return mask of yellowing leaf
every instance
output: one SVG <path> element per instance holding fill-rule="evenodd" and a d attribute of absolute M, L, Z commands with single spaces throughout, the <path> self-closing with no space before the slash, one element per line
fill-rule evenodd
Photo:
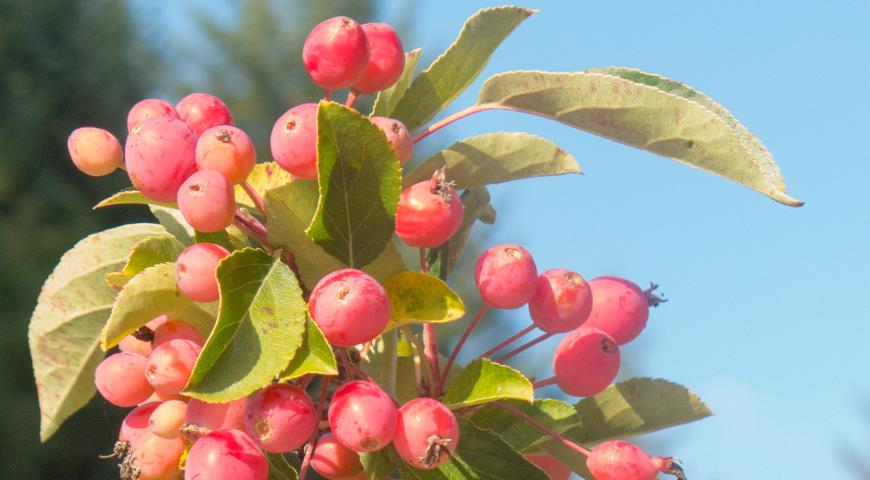
<path fill-rule="evenodd" d="M 460 319 L 465 313 L 465 308 L 461 298 L 443 281 L 433 276 L 418 272 L 402 272 L 389 278 L 383 285 L 389 296 L 392 309 L 392 316 L 387 329 L 395 328 L 405 324 L 424 323 L 442 323 Z"/>

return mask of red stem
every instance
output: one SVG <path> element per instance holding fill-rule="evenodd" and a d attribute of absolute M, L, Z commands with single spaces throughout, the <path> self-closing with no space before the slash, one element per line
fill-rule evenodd
<path fill-rule="evenodd" d="M 305 479 L 309 465 L 319 437 L 319 426 L 312 435 L 306 447 L 304 457 L 301 464 L 298 479 L 303 480 Z M 316 417 L 318 422 L 320 421 L 325 403 L 329 385 L 331 379 L 327 378 L 323 378 L 321 382 L 319 400 L 316 409 Z"/>
<path fill-rule="evenodd" d="M 255 239 L 264 247 L 271 252 L 276 249 L 267 241 L 267 232 L 264 226 L 254 218 L 244 214 L 241 210 L 237 209 L 235 215 L 235 222 L 237 226 L 247 234 Z"/>
<path fill-rule="evenodd" d="M 424 354 L 431 373 L 431 382 L 430 391 L 435 398 L 439 397 L 441 393 L 440 389 L 442 384 L 437 348 L 437 336 L 434 325 L 430 323 L 423 324 L 423 332 Z"/>
<path fill-rule="evenodd" d="M 445 366 L 444 370 L 441 374 L 441 380 L 436 391 L 440 394 L 443 389 L 444 383 L 460 351 L 470 335 L 480 322 L 484 315 L 490 308 L 488 304 L 484 303 L 480 308 L 475 316 L 464 332 L 457 344 L 454 348 Z"/>
<path fill-rule="evenodd" d="M 490 349 L 481 355 L 481 357 L 489 357 L 498 352 L 512 343 L 526 335 L 530 332 L 536 328 L 534 323 L 533 323 L 516 334 L 508 338 L 502 342 L 495 346 Z"/>
<path fill-rule="evenodd" d="M 550 378 L 535 382 L 533 385 L 534 390 L 535 389 L 542 388 L 547 386 L 552 385 L 557 383 L 557 379 L 555 375 Z"/>
<path fill-rule="evenodd" d="M 428 264 L 426 260 L 426 253 L 425 249 L 421 247 L 419 250 L 419 259 L 421 272 L 426 273 L 428 273 Z"/>
<path fill-rule="evenodd" d="M 326 90 L 325 88 L 324 93 L 324 100 L 329 101 L 333 100 L 332 99 L 332 93 L 334 93 L 330 90 Z"/>
<path fill-rule="evenodd" d="M 259 213 L 265 218 L 266 215 L 265 210 L 264 202 L 262 198 L 250 184 L 246 180 L 240 184 L 254 204 Z"/>
<path fill-rule="evenodd" d="M 417 135 L 414 139 L 415 144 L 435 132 L 461 119 L 476 113 L 489 110 L 516 110 L 510 107 L 494 104 L 478 104 L 480 105 L 475 105 L 450 115 L 432 124 Z"/>
<path fill-rule="evenodd" d="M 554 431 L 518 409 L 504 403 L 496 401 L 491 404 L 508 411 L 522 418 L 530 424 L 542 431 L 569 448 L 588 457 L 591 453 L 590 450 L 568 439 L 562 435 Z"/>
<path fill-rule="evenodd" d="M 530 341 L 525 344 L 520 346 L 500 357 L 495 362 L 501 363 L 534 346 L 540 343 L 554 335 L 553 333 L 543 333 L 543 334 Z"/>
<path fill-rule="evenodd" d="M 358 93 L 355 89 L 351 89 L 348 94 L 346 99 L 345 106 L 352 108 L 353 106 L 356 102 L 358 98 Z"/>

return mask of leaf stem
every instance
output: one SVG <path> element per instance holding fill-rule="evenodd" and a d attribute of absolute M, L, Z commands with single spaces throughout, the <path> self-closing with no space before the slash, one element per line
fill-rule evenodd
<path fill-rule="evenodd" d="M 268 241 L 266 227 L 255 218 L 249 215 L 237 208 L 234 222 L 236 226 L 249 236 L 257 240 L 260 245 L 271 254 L 278 249 Z M 303 278 L 293 255 L 291 251 L 282 250 L 281 254 L 281 258 L 284 263 L 288 265 L 295 275 L 304 295 L 307 296 L 308 290 L 303 281 Z"/>
<path fill-rule="evenodd" d="M 319 428 L 316 428 L 305 448 L 305 452 L 303 460 L 302 460 L 298 477 L 299 480 L 304 480 L 306 476 L 311 460 L 314 451 L 319 437 Z M 323 408 L 325 404 L 329 386 L 331 379 L 326 377 L 321 377 L 320 393 L 318 403 L 316 409 L 316 417 L 319 423 L 322 416 Z"/>
<path fill-rule="evenodd" d="M 592 451 L 570 440 L 546 426 L 520 410 L 516 408 L 501 402 L 496 401 L 491 404 L 508 411 L 522 418 L 527 422 L 553 438 L 567 447 L 588 457 Z"/>
<path fill-rule="evenodd" d="M 427 262 L 426 257 L 426 253 L 425 248 L 420 247 L 422 248 L 419 248 L 419 256 L 420 268 L 422 273 L 429 273 L 428 263 Z"/>
<path fill-rule="evenodd" d="M 528 342 L 518 347 L 495 360 L 496 362 L 501 363 L 534 346 L 553 336 L 553 333 L 543 333 L 543 334 Z"/>
<path fill-rule="evenodd" d="M 506 339 L 497 345 L 491 348 L 482 354 L 481 357 L 489 357 L 503 349 L 517 340 L 521 338 L 529 333 L 537 327 L 533 323 L 514 335 Z"/>
<path fill-rule="evenodd" d="M 333 100 L 332 99 L 332 90 L 324 89 L 324 100 L 329 101 Z"/>
<path fill-rule="evenodd" d="M 424 392 L 421 388 L 422 384 L 418 375 L 418 390 L 422 397 L 428 393 L 431 395 L 437 385 L 434 382 L 435 379 L 433 370 L 425 357 L 425 346 L 407 324 L 401 327 L 402 332 L 414 346 L 415 351 L 419 361 L 420 366 L 426 370 L 426 380 L 428 384 L 428 388 L 429 392 Z"/>
<path fill-rule="evenodd" d="M 266 215 L 264 202 L 262 198 L 250 184 L 248 181 L 244 181 L 240 184 L 254 204 L 259 213 L 265 218 Z"/>
<path fill-rule="evenodd" d="M 477 104 L 450 115 L 432 124 L 416 136 L 413 141 L 415 144 L 435 132 L 461 119 L 476 113 L 489 110 L 506 110 L 517 111 L 513 108 L 496 104 Z"/>
<path fill-rule="evenodd" d="M 449 358 L 441 375 L 441 381 L 438 386 L 437 390 L 439 394 L 443 391 L 444 383 L 460 351 L 469 337 L 470 335 L 480 322 L 484 315 L 490 308 L 489 304 L 483 303 L 454 348 Z"/>
<path fill-rule="evenodd" d="M 557 383 L 557 379 L 555 375 L 551 377 L 540 381 L 538 381 L 533 384 L 533 388 L 535 389 L 542 388 L 547 386 L 552 385 Z"/>

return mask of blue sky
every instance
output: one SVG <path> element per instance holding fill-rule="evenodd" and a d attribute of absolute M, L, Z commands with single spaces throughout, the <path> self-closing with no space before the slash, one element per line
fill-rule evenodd
<path fill-rule="evenodd" d="M 473 103 L 483 78 L 512 68 L 569 71 L 607 65 L 630 66 L 681 80 L 719 101 L 763 140 L 779 163 L 792 196 L 808 202 L 802 209 L 790 209 L 742 187 L 697 170 L 541 119 L 507 112 L 486 112 L 465 120 L 426 139 L 435 145 L 496 129 L 534 132 L 555 142 L 576 156 L 586 175 L 528 180 L 492 188 L 498 223 L 477 235 L 482 242 L 521 242 L 533 253 L 540 268 L 572 268 L 588 278 L 608 274 L 624 276 L 642 284 L 654 279 L 671 301 L 653 312 L 646 334 L 622 350 L 637 374 L 672 379 L 696 391 L 717 415 L 710 419 L 651 436 L 653 443 L 668 447 L 652 453 L 680 456 L 692 480 L 858 478 L 843 465 L 842 452 L 849 447 L 870 460 L 870 349 L 865 347 L 870 334 L 870 213 L 867 208 L 865 182 L 870 176 L 870 153 L 862 140 L 870 134 L 870 30 L 870 2 L 791 2 L 779 1 L 552 2 L 526 1 L 520 5 L 541 9 L 506 40 L 478 81 L 449 108 L 448 113 Z M 425 58 L 432 59 L 452 41 L 466 17 L 493 2 L 382 1 L 381 20 L 396 21 L 401 10 L 411 8 L 419 23 L 411 36 L 404 39 L 406 48 L 423 47 Z M 524 311 L 489 319 L 493 322 L 528 322 Z M 546 363 L 545 347 L 521 358 L 528 363 Z"/>

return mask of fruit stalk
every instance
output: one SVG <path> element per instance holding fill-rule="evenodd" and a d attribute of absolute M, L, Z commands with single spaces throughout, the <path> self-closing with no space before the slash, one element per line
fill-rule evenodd
<path fill-rule="evenodd" d="M 472 106 L 450 115 L 432 124 L 416 136 L 413 141 L 415 144 L 435 132 L 459 120 L 476 113 L 489 110 L 503 110 L 516 111 L 516 109 L 505 106 L 493 104 L 482 104 Z"/>
<path fill-rule="evenodd" d="M 491 404 L 510 412 L 522 418 L 527 422 L 538 429 L 547 434 L 557 441 L 569 448 L 588 457 L 592 451 L 570 440 L 558 433 L 516 408 L 501 402 L 496 401 Z"/>
<path fill-rule="evenodd" d="M 543 333 L 543 334 L 528 342 L 520 346 L 500 357 L 495 361 L 501 363 L 536 345 L 540 343 L 553 336 L 553 333 Z"/>
<path fill-rule="evenodd" d="M 441 380 L 436 391 L 440 393 L 443 391 L 444 381 L 448 376 L 449 372 L 457 357 L 460 351 L 473 331 L 478 325 L 485 314 L 490 308 L 488 304 L 484 303 L 480 308 L 454 348 L 449 358 L 441 375 Z"/>
<path fill-rule="evenodd" d="M 526 335 L 532 331 L 536 328 L 534 324 L 531 324 L 519 332 L 503 341 L 485 352 L 480 357 L 489 357 Z"/>
<path fill-rule="evenodd" d="M 264 202 L 262 198 L 250 184 L 249 182 L 245 181 L 240 184 L 250 199 L 251 199 L 259 213 L 265 218 L 266 215 Z"/>

